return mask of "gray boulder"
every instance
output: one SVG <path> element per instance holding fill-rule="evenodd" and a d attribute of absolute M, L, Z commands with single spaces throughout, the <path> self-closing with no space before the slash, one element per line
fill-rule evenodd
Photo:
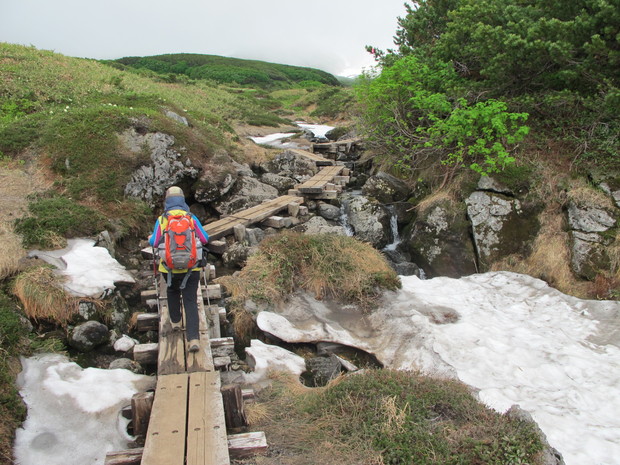
<path fill-rule="evenodd" d="M 71 333 L 68 342 L 70 346 L 81 352 L 87 352 L 91 351 L 96 347 L 106 343 L 109 339 L 109 331 L 107 327 L 101 323 L 96 321 L 89 321 L 75 327 Z"/>
<path fill-rule="evenodd" d="M 377 249 L 381 249 L 389 243 L 390 222 L 390 218 L 386 208 L 379 204 L 371 201 L 367 198 L 363 196 L 342 196 L 343 207 L 349 225 L 352 229 L 355 237 L 371 244 Z"/>
<path fill-rule="evenodd" d="M 588 233 L 593 233 L 606 231 L 615 225 L 616 220 L 608 210 L 601 206 L 589 203 L 587 204 L 579 204 L 575 202 L 570 202 L 568 206 L 568 221 L 571 229 Z"/>
<path fill-rule="evenodd" d="M 328 220 L 333 221 L 338 221 L 341 216 L 341 209 L 338 207 L 324 202 L 320 202 L 317 206 L 317 213 L 322 217 Z"/>
<path fill-rule="evenodd" d="M 288 189 L 292 189 L 298 182 L 293 178 L 272 173 L 265 173 L 260 177 L 260 181 L 275 188 L 281 193 L 288 191 Z"/>
<path fill-rule="evenodd" d="M 496 193 L 475 191 L 466 199 L 467 213 L 471 221 L 475 247 L 481 271 L 486 271 L 493 262 L 512 254 L 526 255 L 541 226 L 537 218 L 541 207 L 531 204 L 523 204 L 517 199 Z"/>
<path fill-rule="evenodd" d="M 294 228 L 294 230 L 314 235 L 326 234 L 341 235 L 347 235 L 345 230 L 342 226 L 338 225 L 332 225 L 327 222 L 323 217 L 318 216 L 314 216 L 304 223 Z"/>
<path fill-rule="evenodd" d="M 585 279 L 593 280 L 601 270 L 609 270 L 611 261 L 606 247 L 611 244 L 615 235 L 607 232 L 616 227 L 616 213 L 610 205 L 603 205 L 596 202 L 595 197 L 569 202 L 567 209 L 568 223 L 571 230 L 571 268 L 576 275 Z"/>
<path fill-rule="evenodd" d="M 270 200 L 278 196 L 278 189 L 261 182 L 256 178 L 245 176 L 241 176 L 235 184 L 234 188 L 222 199 L 213 204 L 214 208 L 222 215 L 228 214 L 255 206 L 267 200 Z"/>
<path fill-rule="evenodd" d="M 169 118 L 178 122 L 186 126 L 189 126 L 188 119 L 182 116 L 181 116 L 174 112 L 170 110 L 165 110 L 165 115 Z"/>
<path fill-rule="evenodd" d="M 343 366 L 338 357 L 332 354 L 326 357 L 314 357 L 306 360 L 306 369 L 311 375 L 314 386 L 325 386 L 330 381 L 338 377 L 343 370 Z"/>
<path fill-rule="evenodd" d="M 120 358 L 114 360 L 109 364 L 108 369 L 124 369 L 130 371 L 134 373 L 139 374 L 143 373 L 143 368 L 139 363 L 127 358 Z"/>
<path fill-rule="evenodd" d="M 189 157 L 183 160 L 183 154 L 172 148 L 176 139 L 172 136 L 160 132 L 141 134 L 134 128 L 130 128 L 121 135 L 120 139 L 127 149 L 134 153 L 141 154 L 145 147 L 149 151 L 150 164 L 142 166 L 134 171 L 124 191 L 127 196 L 144 200 L 150 207 L 155 207 L 164 194 L 166 189 L 172 184 L 176 184 L 184 180 L 195 180 L 200 171 L 190 163 Z"/>
<path fill-rule="evenodd" d="M 472 242 L 470 238 L 470 226 L 466 217 L 465 205 L 447 200 L 439 200 L 419 213 L 415 221 L 408 226 L 403 235 L 403 245 L 410 254 L 413 262 L 417 264 L 428 277 L 446 276 L 455 278 L 472 274 L 476 272 L 476 259 Z"/>
<path fill-rule="evenodd" d="M 367 196 L 376 199 L 382 203 L 389 203 L 397 201 L 402 201 L 406 200 L 411 192 L 411 189 L 401 180 L 385 172 L 380 172 L 375 175 L 370 177 L 365 183 L 362 188 L 362 193 Z"/>
<path fill-rule="evenodd" d="M 260 166 L 263 171 L 273 173 L 282 176 L 290 177 L 299 180 L 303 177 L 310 177 L 317 173 L 318 169 L 314 162 L 292 151 L 287 150 L 279 154 L 271 161 L 263 163 Z"/>

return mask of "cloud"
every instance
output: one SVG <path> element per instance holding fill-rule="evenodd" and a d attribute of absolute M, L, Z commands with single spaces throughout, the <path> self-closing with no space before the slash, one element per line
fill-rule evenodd
<path fill-rule="evenodd" d="M 226 2 L 202 0 L 183 0 L 175 3 L 162 0 L 55 0 L 3 0 L 0 9 L 0 41 L 29 45 L 67 55 L 103 59 L 171 53 L 203 53 L 321 68 L 335 74 L 353 74 L 373 62 L 363 48 L 369 44 L 384 48 L 390 47 L 397 25 L 397 17 L 406 14 L 402 0 L 385 0 L 378 8 L 376 0 L 316 0 L 306 3 L 283 0 L 237 0 Z"/>

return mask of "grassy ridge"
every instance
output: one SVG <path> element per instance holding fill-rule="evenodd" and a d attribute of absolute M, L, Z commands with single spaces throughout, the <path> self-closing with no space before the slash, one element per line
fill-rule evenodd
<path fill-rule="evenodd" d="M 246 85 L 265 88 L 286 88 L 313 82 L 333 86 L 340 86 L 338 79 L 327 72 L 312 68 L 270 63 L 254 60 L 246 60 L 212 55 L 194 54 L 168 54 L 145 57 L 125 57 L 112 62 L 139 69 L 147 69 L 162 74 L 171 74 L 184 75 L 192 79 L 210 80 L 218 83 L 227 84 Z"/>

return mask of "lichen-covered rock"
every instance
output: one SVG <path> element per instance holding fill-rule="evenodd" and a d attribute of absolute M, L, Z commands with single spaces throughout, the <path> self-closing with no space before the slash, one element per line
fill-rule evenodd
<path fill-rule="evenodd" d="M 254 177 L 241 176 L 235 184 L 233 189 L 222 199 L 213 204 L 214 208 L 222 215 L 249 208 L 258 205 L 264 201 L 273 199 L 278 196 L 278 189 L 263 183 Z"/>
<path fill-rule="evenodd" d="M 570 202 L 568 206 L 568 221 L 571 229 L 587 233 L 600 232 L 606 231 L 615 225 L 616 221 L 610 212 L 602 206 L 591 204 L 579 204 L 575 202 Z"/>
<path fill-rule="evenodd" d="M 71 333 L 68 342 L 70 346 L 82 352 L 87 352 L 91 351 L 96 347 L 106 343 L 109 339 L 109 329 L 103 324 L 96 321 L 88 321 L 75 327 Z"/>
<path fill-rule="evenodd" d="M 362 193 L 367 196 L 372 197 L 383 203 L 388 203 L 398 201 L 402 201 L 407 199 L 411 191 L 407 185 L 401 180 L 385 172 L 379 172 L 367 180 L 362 188 Z"/>
<path fill-rule="evenodd" d="M 537 216 L 540 208 L 532 204 L 523 205 L 518 199 L 508 197 L 497 193 L 476 191 L 471 194 L 466 200 L 468 217 L 471 221 L 475 245 L 480 271 L 487 271 L 493 262 L 512 254 L 526 255 L 540 228 Z"/>
<path fill-rule="evenodd" d="M 120 139 L 129 150 L 135 153 L 140 153 L 146 148 L 149 152 L 151 164 L 142 166 L 134 171 L 129 182 L 125 187 L 125 192 L 127 196 L 144 200 L 150 207 L 155 207 L 169 186 L 185 180 L 195 180 L 200 171 L 190 163 L 189 157 L 183 160 L 183 155 L 173 148 L 175 140 L 173 136 L 159 132 L 142 134 L 134 128 L 130 128 L 121 135 Z"/>
<path fill-rule="evenodd" d="M 341 216 L 341 211 L 339 207 L 324 202 L 320 202 L 317 207 L 317 213 L 322 217 L 328 220 L 333 221 L 338 221 Z"/>
<path fill-rule="evenodd" d="M 226 252 L 222 256 L 222 260 L 225 266 L 231 268 L 242 268 L 245 264 L 249 256 L 256 251 L 256 247 L 249 246 L 236 242 L 227 248 Z"/>
<path fill-rule="evenodd" d="M 318 169 L 315 163 L 307 158 L 288 150 L 279 154 L 272 160 L 264 163 L 260 165 L 261 169 L 266 172 L 274 173 L 280 176 L 284 176 L 293 178 L 299 181 L 304 177 L 310 177 L 317 173 Z"/>
<path fill-rule="evenodd" d="M 466 217 L 465 205 L 452 202 L 448 200 L 439 200 L 421 212 L 416 219 L 405 231 L 403 238 L 403 245 L 411 255 L 412 259 L 424 272 L 428 277 L 445 276 L 456 278 L 476 273 L 476 259 L 472 242 L 470 236 L 470 226 Z"/>
<path fill-rule="evenodd" d="M 597 233 L 586 233 L 579 231 L 571 231 L 572 244 L 571 251 L 571 267 L 573 272 L 578 276 L 592 281 L 600 271 L 609 269 L 611 262 L 605 246 L 609 243 L 604 237 Z"/>
<path fill-rule="evenodd" d="M 389 242 L 390 218 L 386 208 L 379 204 L 371 201 L 367 198 L 363 196 L 343 196 L 342 202 L 344 211 L 346 215 L 348 224 L 352 229 L 356 237 L 361 240 L 372 244 L 375 248 L 380 249 L 386 246 Z"/>
<path fill-rule="evenodd" d="M 285 193 L 288 189 L 292 189 L 297 183 L 297 181 L 287 176 L 282 176 L 277 174 L 271 173 L 265 173 L 260 177 L 260 181 L 275 188 L 281 193 Z"/>
<path fill-rule="evenodd" d="M 300 225 L 295 227 L 294 230 L 314 235 L 324 234 L 341 235 L 347 235 L 345 229 L 340 225 L 331 225 L 322 217 L 318 216 L 314 216 L 304 223 Z"/>
<path fill-rule="evenodd" d="M 602 271 L 610 269 L 611 261 L 606 247 L 613 241 L 614 234 L 609 233 L 616 225 L 616 217 L 617 213 L 607 199 L 603 198 L 597 200 L 596 196 L 584 196 L 577 200 L 573 199 L 569 203 L 567 209 L 568 223 L 571 230 L 571 269 L 578 276 L 585 279 L 592 280 Z M 605 202 L 604 205 L 598 202 Z"/>

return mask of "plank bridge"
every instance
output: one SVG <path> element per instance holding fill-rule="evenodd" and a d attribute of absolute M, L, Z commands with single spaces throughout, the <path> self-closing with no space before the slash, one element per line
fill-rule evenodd
<path fill-rule="evenodd" d="M 230 465 L 230 457 L 265 451 L 268 446 L 263 433 L 227 435 L 227 422 L 229 416 L 224 405 L 219 369 L 227 369 L 231 362 L 230 357 L 221 354 L 221 346 L 234 347 L 233 338 L 222 338 L 220 334 L 220 318 L 225 316 L 226 309 L 209 305 L 210 301 L 221 298 L 220 285 L 209 285 L 202 279 L 198 290 L 200 349 L 196 352 L 189 352 L 184 331 L 173 331 L 169 315 L 164 281 L 160 278 L 158 291 L 152 290 L 141 293 L 144 303 L 157 311 L 138 315 L 137 330 L 158 330 L 158 343 L 136 345 L 133 359 L 145 365 L 157 365 L 157 385 L 154 393 L 138 393 L 132 400 L 131 413 L 134 435 L 144 438 L 144 447 L 108 453 L 104 465 Z M 321 168 L 316 175 L 289 191 L 289 195 L 285 195 L 245 210 L 227 216 L 204 226 L 210 237 L 210 248 L 220 239 L 252 224 L 261 222 L 274 227 L 285 227 L 294 224 L 305 198 L 320 199 L 333 199 L 349 179 L 349 170 L 320 155 L 298 150 L 294 151 L 312 160 Z M 241 405 L 234 405 L 237 410 L 242 409 L 242 397 L 239 387 L 232 397 L 241 401 Z M 288 214 L 287 219 L 274 215 L 286 209 Z M 215 277 L 215 269 L 212 265 L 207 272 L 210 278 Z M 143 254 L 152 260 L 151 249 L 144 249 Z M 219 352 L 214 358 L 214 350 Z"/>

